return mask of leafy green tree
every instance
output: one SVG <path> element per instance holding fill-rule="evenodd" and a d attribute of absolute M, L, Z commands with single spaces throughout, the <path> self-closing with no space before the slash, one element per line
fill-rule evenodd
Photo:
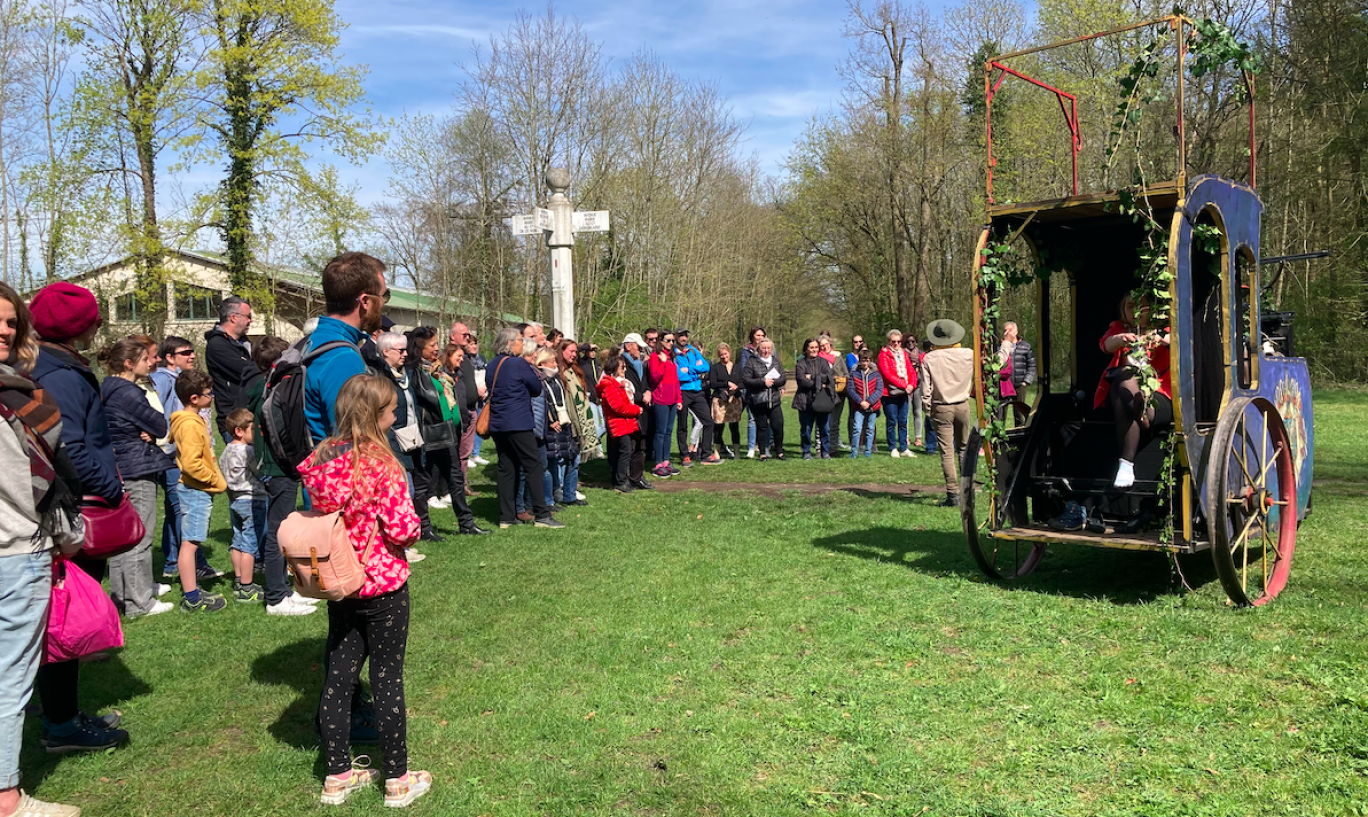
<path fill-rule="evenodd" d="M 185 140 L 193 158 L 202 160 L 227 156 L 226 173 L 217 193 L 218 227 L 225 243 L 229 276 L 235 291 L 252 292 L 253 217 L 260 200 L 263 180 L 269 175 L 306 189 L 310 184 L 305 164 L 309 156 L 305 145 L 323 140 L 332 152 L 351 161 L 363 160 L 382 142 L 364 107 L 363 67 L 339 64 L 335 54 L 341 24 L 329 0 L 207 0 L 205 15 L 209 45 L 196 81 L 208 100 L 200 118 L 201 129 Z"/>

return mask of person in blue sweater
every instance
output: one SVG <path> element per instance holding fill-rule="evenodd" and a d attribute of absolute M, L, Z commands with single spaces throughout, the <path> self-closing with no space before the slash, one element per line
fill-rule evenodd
<path fill-rule="evenodd" d="M 307 342 L 305 353 L 332 341 L 342 341 L 351 345 L 328 350 L 310 362 L 304 389 L 306 422 L 313 440 L 318 442 L 333 434 L 336 428 L 335 405 L 342 385 L 353 376 L 367 372 L 367 368 L 360 351 L 360 344 L 364 338 L 381 329 L 384 303 L 390 298 L 384 275 L 386 267 L 380 260 L 364 253 L 349 251 L 331 260 L 324 269 L 322 279 L 327 314 L 321 318 Z"/>
<path fill-rule="evenodd" d="M 712 448 L 714 425 L 705 386 L 711 366 L 704 355 L 691 344 L 689 329 L 676 329 L 674 335 L 676 348 L 674 358 L 680 386 L 682 407 L 677 419 L 677 441 L 679 449 L 683 454 L 683 467 L 690 467 L 695 460 L 708 464 L 719 464 L 723 461 Z M 702 430 L 697 451 L 692 453 L 688 446 L 688 418 L 691 414 Z"/>
<path fill-rule="evenodd" d="M 534 343 L 513 327 L 506 327 L 497 334 L 494 346 L 496 357 L 488 364 L 487 385 L 489 413 L 489 430 L 499 455 L 496 481 L 500 515 L 500 528 L 508 528 L 519 523 L 516 510 L 516 493 L 519 487 L 519 471 L 525 476 L 536 527 L 555 529 L 565 527 L 552 516 L 544 489 L 544 471 L 535 432 L 534 401 L 541 399 L 543 384 L 532 365 L 523 358 L 524 344 Z"/>

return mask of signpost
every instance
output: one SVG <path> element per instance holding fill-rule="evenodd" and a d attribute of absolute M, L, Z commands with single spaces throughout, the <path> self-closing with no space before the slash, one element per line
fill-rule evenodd
<path fill-rule="evenodd" d="M 550 168 L 545 175 L 545 181 L 551 193 L 547 208 L 534 208 L 533 213 L 516 215 L 509 220 L 513 235 L 529 235 L 544 234 L 551 258 L 552 324 L 570 338 L 576 338 L 573 295 L 572 250 L 575 232 L 607 232 L 610 228 L 609 211 L 575 211 L 565 194 L 570 185 L 569 172 L 561 168 Z"/>

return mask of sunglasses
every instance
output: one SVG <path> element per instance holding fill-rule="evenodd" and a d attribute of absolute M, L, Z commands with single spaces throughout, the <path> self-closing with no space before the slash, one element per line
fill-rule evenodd
<path fill-rule="evenodd" d="M 185 349 L 173 352 L 171 356 L 192 356 L 196 353 L 194 349 Z"/>

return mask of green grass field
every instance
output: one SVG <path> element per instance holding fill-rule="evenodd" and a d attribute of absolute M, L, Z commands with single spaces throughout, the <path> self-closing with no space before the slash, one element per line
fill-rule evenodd
<path fill-rule="evenodd" d="M 1265 610 L 1230 609 L 1205 554 L 1181 562 L 1189 592 L 1163 555 L 1080 548 L 1053 548 L 1035 575 L 1011 587 L 985 581 L 973 566 L 955 514 L 906 486 L 939 484 L 939 459 L 798 462 L 793 417 L 788 463 L 742 461 L 687 473 L 684 481 L 794 483 L 761 493 L 699 490 L 621 495 L 590 488 L 590 507 L 569 509 L 562 532 L 520 528 L 474 539 L 453 536 L 413 569 L 414 608 L 407 677 L 411 763 L 435 773 L 435 789 L 412 810 L 433 815 L 703 814 L 1098 815 L 1365 814 L 1368 810 L 1368 647 L 1362 624 L 1368 573 L 1368 466 L 1363 393 L 1317 393 L 1316 511 L 1302 526 L 1289 589 Z M 50 758 L 39 751 L 36 718 L 26 726 L 25 786 L 41 798 L 79 804 L 91 815 L 265 815 L 375 812 L 382 807 L 378 788 L 334 811 L 316 803 L 323 772 L 311 725 L 321 679 L 325 615 L 280 619 L 232 603 L 218 616 L 170 614 L 128 623 L 124 651 L 82 671 L 82 705 L 122 709 L 132 744 L 107 754 Z M 477 516 L 496 520 L 491 468 L 475 478 Z M 212 561 L 225 568 L 227 531 L 217 534 Z M 596 462 L 586 476 L 600 485 L 607 472 Z M 444 510 L 436 518 L 449 533 L 455 520 Z"/>

